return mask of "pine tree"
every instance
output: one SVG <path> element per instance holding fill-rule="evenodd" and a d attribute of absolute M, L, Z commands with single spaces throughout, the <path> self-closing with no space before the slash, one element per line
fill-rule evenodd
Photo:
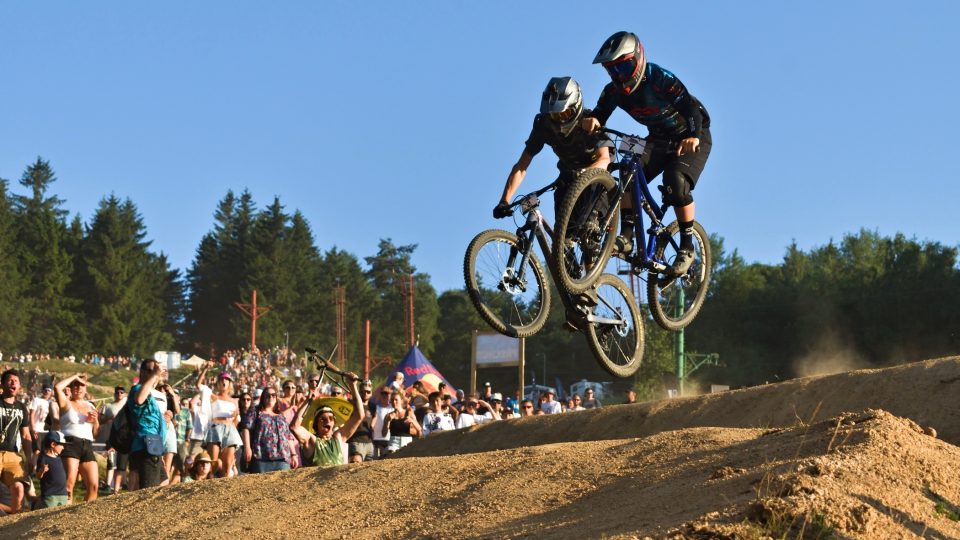
<path fill-rule="evenodd" d="M 0 351 L 9 351 L 18 349 L 27 336 L 27 322 L 31 308 L 29 300 L 26 296 L 26 281 L 21 274 L 17 262 L 17 248 L 15 224 L 16 223 L 11 201 L 7 191 L 8 181 L 0 178 L 0 330 Z"/>
<path fill-rule="evenodd" d="M 20 259 L 20 272 L 28 282 L 26 294 L 32 299 L 32 307 L 28 310 L 29 322 L 27 336 L 23 346 L 31 350 L 62 354 L 73 352 L 75 345 L 71 339 L 77 320 L 78 301 L 67 296 L 66 291 L 72 275 L 72 261 L 64 245 L 66 230 L 65 220 L 66 211 L 61 209 L 62 200 L 55 196 L 47 197 L 47 191 L 56 178 L 48 162 L 38 157 L 35 163 L 29 166 L 21 177 L 20 184 L 30 190 L 30 196 L 15 196 L 15 207 L 19 224 L 17 240 Z"/>

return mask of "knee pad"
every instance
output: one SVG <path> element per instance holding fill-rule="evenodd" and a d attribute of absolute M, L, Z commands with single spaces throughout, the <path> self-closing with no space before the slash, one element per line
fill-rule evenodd
<path fill-rule="evenodd" d="M 663 185 L 658 187 L 663 196 L 663 201 L 672 206 L 679 207 L 686 206 L 692 203 L 693 199 L 691 191 L 691 183 L 685 174 L 675 171 L 665 171 L 662 178 Z"/>

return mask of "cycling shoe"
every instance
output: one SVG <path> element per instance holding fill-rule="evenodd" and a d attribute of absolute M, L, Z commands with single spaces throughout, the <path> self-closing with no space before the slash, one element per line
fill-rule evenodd
<path fill-rule="evenodd" d="M 694 261 L 694 252 L 690 249 L 680 249 L 674 262 L 669 271 L 669 275 L 676 277 L 682 276 L 687 272 Z"/>

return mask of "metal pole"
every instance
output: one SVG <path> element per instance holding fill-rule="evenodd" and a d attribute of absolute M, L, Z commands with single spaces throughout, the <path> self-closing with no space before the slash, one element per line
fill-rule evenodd
<path fill-rule="evenodd" d="M 256 321 L 258 313 L 257 306 L 257 292 L 254 288 L 252 295 L 252 300 L 251 333 L 251 353 L 256 349 Z"/>
<path fill-rule="evenodd" d="M 675 339 L 676 372 L 678 381 L 678 390 L 681 397 L 684 393 L 685 368 L 684 345 L 684 330 L 680 329 L 676 334 Z M 676 313 L 678 318 L 683 316 L 684 310 L 684 304 L 685 298 L 684 291 L 681 287 L 678 294 L 678 300 Z"/>
<path fill-rule="evenodd" d="M 370 379 L 370 321 L 368 318 L 365 322 L 365 336 L 364 359 L 364 379 Z"/>
<path fill-rule="evenodd" d="M 468 395 L 476 394 L 477 374 L 476 358 L 477 336 L 478 332 L 474 329 L 472 336 L 471 364 L 470 373 L 470 385 Z"/>
<path fill-rule="evenodd" d="M 522 400 L 524 396 L 523 390 L 524 386 L 524 375 L 525 353 L 525 338 L 521 337 L 519 340 L 519 385 L 517 395 L 518 400 Z"/>

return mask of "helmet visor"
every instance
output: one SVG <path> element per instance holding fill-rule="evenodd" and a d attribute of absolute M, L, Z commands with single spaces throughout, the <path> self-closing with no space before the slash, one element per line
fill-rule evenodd
<path fill-rule="evenodd" d="M 560 123 L 564 123 L 569 121 L 573 118 L 576 113 L 575 107 L 570 107 L 560 112 L 554 113 L 550 113 L 549 116 L 554 122 Z"/>
<path fill-rule="evenodd" d="M 603 64 L 612 80 L 619 83 L 623 83 L 629 81 L 636 73 L 639 67 L 635 55 L 631 55 L 608 63 Z"/>

